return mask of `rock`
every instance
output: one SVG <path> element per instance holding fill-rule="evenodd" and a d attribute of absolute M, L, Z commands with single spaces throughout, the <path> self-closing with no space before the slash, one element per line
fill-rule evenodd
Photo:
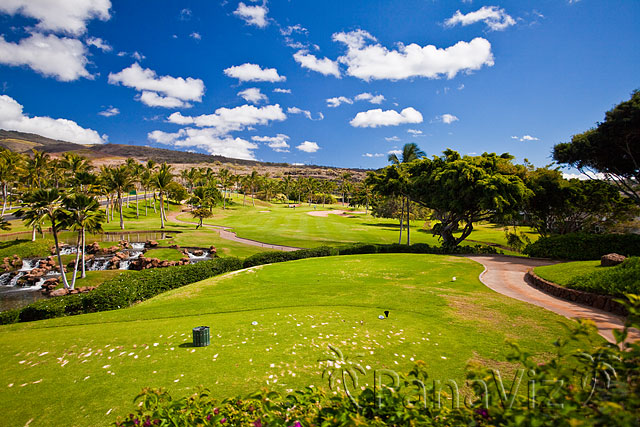
<path fill-rule="evenodd" d="M 128 248 L 130 247 L 129 242 L 125 240 L 121 240 L 119 243 L 120 247 L 123 248 Z"/>
<path fill-rule="evenodd" d="M 117 258 L 121 260 L 125 260 L 129 258 L 129 254 L 125 252 L 116 252 L 114 256 L 114 258 Z"/>
<path fill-rule="evenodd" d="M 48 294 L 53 297 L 59 296 L 63 296 L 69 294 L 69 290 L 65 289 L 57 289 L 53 291 Z"/>
<path fill-rule="evenodd" d="M 199 249 L 197 249 L 192 252 L 194 256 L 199 257 L 203 256 L 204 255 L 204 251 Z"/>
<path fill-rule="evenodd" d="M 211 245 L 209 249 L 210 253 L 214 254 L 217 253 L 217 250 L 215 246 Z"/>
<path fill-rule="evenodd" d="M 147 240 L 149 241 L 145 242 L 145 247 L 148 248 L 156 248 L 158 246 L 158 242 L 154 240 Z"/>
<path fill-rule="evenodd" d="M 170 248 L 175 249 L 180 249 L 180 246 L 176 244 L 172 244 L 174 245 L 170 245 Z"/>
<path fill-rule="evenodd" d="M 605 255 L 601 257 L 601 266 L 605 267 L 614 266 L 619 264 L 623 262 L 626 258 L 625 256 L 615 253 L 611 253 Z"/>
<path fill-rule="evenodd" d="M 185 264 L 189 264 L 190 263 L 190 259 L 187 257 L 183 258 L 182 257 L 180 261 Z"/>
<path fill-rule="evenodd" d="M 101 249 L 99 243 L 97 242 L 93 242 L 93 243 L 89 245 L 85 248 L 85 252 L 88 254 L 95 254 L 99 252 L 100 252 Z"/>

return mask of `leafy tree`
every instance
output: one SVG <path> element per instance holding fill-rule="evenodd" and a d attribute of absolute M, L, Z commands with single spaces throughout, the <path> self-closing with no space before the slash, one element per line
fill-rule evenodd
<path fill-rule="evenodd" d="M 214 215 L 213 214 L 209 209 L 205 208 L 197 208 L 190 213 L 193 217 L 198 219 L 199 221 L 198 226 L 197 224 L 196 229 L 203 227 L 203 220 L 207 218 L 209 218 Z"/>
<path fill-rule="evenodd" d="M 442 241 L 445 246 L 456 247 L 473 232 L 473 223 L 491 219 L 496 215 L 511 211 L 516 211 L 531 194 L 520 176 L 521 172 L 512 162 L 513 157 L 506 153 L 499 156 L 494 153 L 477 156 L 461 156 L 455 151 L 448 149 L 439 157 L 427 158 L 410 163 L 408 167 L 409 185 L 409 193 L 412 199 L 423 206 L 433 210 L 433 218 L 440 222 L 431 229 Z M 462 226 L 461 236 L 453 237 L 460 226 Z"/>
<path fill-rule="evenodd" d="M 640 90 L 635 90 L 629 100 L 621 103 L 606 113 L 604 121 L 586 132 L 573 136 L 571 142 L 558 144 L 554 147 L 553 158 L 560 163 L 570 165 L 591 176 L 596 172 L 604 174 L 606 178 L 615 183 L 622 192 L 634 200 L 636 204 L 640 204 Z"/>
<path fill-rule="evenodd" d="M 533 193 L 524 206 L 525 220 L 543 236 L 551 234 L 564 234 L 582 231 L 594 231 L 598 229 L 603 230 L 615 224 L 631 218 L 636 212 L 630 199 L 622 197 L 616 187 L 606 181 L 596 180 L 581 181 L 576 179 L 568 180 L 564 179 L 560 171 L 546 168 L 539 168 L 528 173 L 525 180 L 527 186 Z"/>

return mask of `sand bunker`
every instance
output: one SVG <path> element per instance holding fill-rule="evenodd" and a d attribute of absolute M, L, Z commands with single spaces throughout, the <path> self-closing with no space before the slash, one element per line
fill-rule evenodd
<path fill-rule="evenodd" d="M 330 214 L 338 215 L 346 217 L 350 217 L 354 214 L 365 214 L 365 212 L 363 211 L 352 211 L 354 212 L 349 211 L 335 210 L 332 210 L 328 211 L 317 211 L 307 212 L 308 215 L 318 217 L 326 217 Z"/>

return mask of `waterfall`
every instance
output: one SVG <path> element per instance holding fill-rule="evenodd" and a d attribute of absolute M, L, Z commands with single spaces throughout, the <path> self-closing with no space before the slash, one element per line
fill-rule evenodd
<path fill-rule="evenodd" d="M 60 255 L 67 255 L 72 254 L 77 252 L 77 247 L 73 246 L 66 246 L 60 249 Z"/>
<path fill-rule="evenodd" d="M 145 244 L 144 242 L 142 243 L 130 243 L 130 245 L 132 249 L 138 251 L 142 251 L 144 248 Z"/>
<path fill-rule="evenodd" d="M 8 284 L 11 279 L 12 273 L 10 272 L 8 272 L 1 275 L 0 276 L 0 286 L 3 286 L 8 285 Z"/>
<path fill-rule="evenodd" d="M 209 251 L 203 251 L 203 255 L 201 256 L 197 256 L 195 255 L 191 252 L 187 252 L 188 256 L 190 260 L 195 262 L 202 261 L 209 259 Z"/>
<path fill-rule="evenodd" d="M 9 282 L 9 286 L 16 286 L 17 284 L 18 279 L 23 276 L 25 275 L 24 270 L 20 270 L 22 271 L 18 271 Z"/>

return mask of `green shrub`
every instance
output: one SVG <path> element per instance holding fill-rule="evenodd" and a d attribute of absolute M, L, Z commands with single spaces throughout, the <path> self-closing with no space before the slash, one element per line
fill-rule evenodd
<path fill-rule="evenodd" d="M 632 234 L 596 234 L 574 233 L 572 234 L 558 235 L 540 238 L 539 240 L 526 246 L 523 253 L 533 257 L 552 258 L 570 260 L 595 260 L 608 253 L 618 253 L 627 256 L 640 256 L 640 235 Z"/>
<path fill-rule="evenodd" d="M 174 399 L 163 389 L 144 389 L 125 416 L 118 416 L 114 426 L 172 425 L 227 426 L 305 426 L 555 426 L 637 426 L 640 405 L 640 344 L 622 344 L 629 329 L 613 331 L 618 345 L 605 344 L 595 347 L 585 347 L 584 335 L 595 333 L 595 327 L 588 322 L 579 321 L 566 336 L 556 340 L 556 352 L 546 364 L 512 344 L 507 357 L 513 377 L 475 364 L 468 367 L 464 388 L 443 386 L 430 379 L 427 365 L 419 360 L 408 374 L 398 376 L 392 387 L 376 384 L 360 388 L 350 385 L 351 393 L 322 388 L 309 387 L 286 394 L 266 390 L 244 397 L 232 397 L 219 401 L 210 397 L 204 388 L 186 398 Z M 346 360 L 344 366 L 332 371 L 344 380 L 343 387 L 355 383 L 360 365 Z M 640 297 L 635 296 L 629 306 L 629 326 L 640 327 Z M 457 406 L 454 394 L 459 398 Z"/>
<path fill-rule="evenodd" d="M 259 253 L 251 256 L 245 259 L 243 264 L 243 268 L 247 268 L 259 265 L 289 261 L 315 257 L 319 257 L 334 256 L 339 254 L 338 250 L 334 248 L 325 246 L 315 248 L 298 250 L 297 251 L 285 252 L 276 251 Z"/>
<path fill-rule="evenodd" d="M 452 248 L 448 248 L 440 246 L 434 246 L 424 243 L 418 243 L 410 245 L 406 245 L 394 243 L 395 244 L 354 244 L 338 247 L 338 251 L 340 255 L 366 254 L 385 253 L 405 253 L 428 254 L 496 254 L 497 250 L 493 247 L 484 245 L 466 246 L 459 246 Z"/>
<path fill-rule="evenodd" d="M 194 264 L 158 269 L 152 269 L 141 271 L 129 271 L 105 282 L 92 292 L 52 298 L 38 301 L 20 309 L 0 313 L 0 324 L 32 321 L 85 313 L 104 311 L 127 307 L 137 302 L 148 299 L 165 291 L 203 280 L 217 275 L 242 268 L 242 262 L 236 258 L 219 258 Z"/>
<path fill-rule="evenodd" d="M 610 296 L 622 297 L 626 294 L 630 293 L 635 294 L 640 294 L 640 258 L 634 257 L 626 260 L 621 264 L 588 274 L 578 276 L 569 280 L 567 287 L 579 290 Z"/>

